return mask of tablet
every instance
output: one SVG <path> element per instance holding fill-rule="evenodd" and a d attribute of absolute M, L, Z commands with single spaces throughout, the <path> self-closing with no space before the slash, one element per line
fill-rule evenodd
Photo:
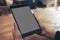
<path fill-rule="evenodd" d="M 38 23 L 36 19 L 32 13 L 29 6 L 27 5 L 22 5 L 24 6 L 18 5 L 16 6 L 14 6 L 10 7 L 14 18 L 16 23 L 17 23 L 17 26 L 20 32 L 21 32 L 22 38 L 24 38 L 30 35 L 35 34 L 41 33 L 41 28 L 40 28 Z"/>

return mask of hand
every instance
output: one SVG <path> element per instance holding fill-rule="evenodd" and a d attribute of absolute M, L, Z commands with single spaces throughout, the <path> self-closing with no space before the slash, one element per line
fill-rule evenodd
<path fill-rule="evenodd" d="M 42 30 L 42 33 L 41 34 L 48 37 L 53 38 L 55 38 L 55 35 L 57 30 L 53 27 L 46 27 L 40 20 L 40 14 L 36 13 L 34 13 L 34 14 L 36 18 L 39 23 Z"/>
<path fill-rule="evenodd" d="M 19 31 L 17 27 L 16 23 L 14 23 L 14 33 L 13 34 L 14 40 L 23 40 Z"/>

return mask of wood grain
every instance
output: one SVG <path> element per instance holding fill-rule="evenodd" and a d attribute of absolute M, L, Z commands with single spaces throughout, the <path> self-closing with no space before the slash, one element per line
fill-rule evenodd
<path fill-rule="evenodd" d="M 13 24 L 14 22 L 11 15 L 7 14 L 9 15 L 6 15 L 0 16 L 0 40 L 13 40 L 13 33 L 14 25 Z"/>

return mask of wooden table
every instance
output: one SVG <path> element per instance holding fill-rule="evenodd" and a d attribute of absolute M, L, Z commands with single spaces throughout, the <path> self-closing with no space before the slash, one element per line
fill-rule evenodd
<path fill-rule="evenodd" d="M 14 27 L 13 23 L 14 23 L 13 19 L 11 18 L 12 16 L 8 14 L 9 15 L 4 15 L 0 16 L 0 40 L 13 40 L 13 31 Z"/>

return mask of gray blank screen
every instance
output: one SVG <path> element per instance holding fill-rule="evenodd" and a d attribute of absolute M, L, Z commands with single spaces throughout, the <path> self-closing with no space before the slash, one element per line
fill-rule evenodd
<path fill-rule="evenodd" d="M 12 11 L 16 20 L 21 32 L 23 33 L 21 34 L 27 33 L 31 31 L 33 31 L 39 29 L 39 27 L 36 21 L 36 20 L 33 15 L 29 7 L 30 6 L 25 6 L 27 7 L 21 7 L 12 9 Z"/>

